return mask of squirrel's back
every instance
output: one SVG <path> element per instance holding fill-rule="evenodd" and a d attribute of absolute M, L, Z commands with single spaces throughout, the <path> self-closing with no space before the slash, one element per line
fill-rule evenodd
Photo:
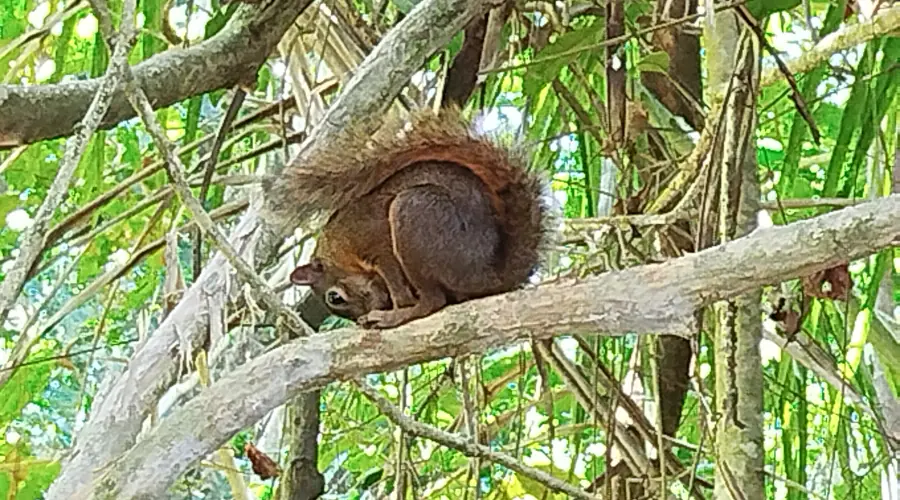
<path fill-rule="evenodd" d="M 266 187 L 275 206 L 290 207 L 291 212 L 301 218 L 336 212 L 375 190 L 395 174 L 410 166 L 424 162 L 449 162 L 468 169 L 482 181 L 496 210 L 501 231 L 501 272 L 512 287 L 525 281 L 538 263 L 547 232 L 548 210 L 543 200 L 544 184 L 540 175 L 529 168 L 527 156 L 517 148 L 503 146 L 487 137 L 475 135 L 465 121 L 460 110 L 454 108 L 435 113 L 430 110 L 419 111 L 411 117 L 408 126 L 398 122 L 385 124 L 385 133 L 373 138 L 363 127 L 349 127 L 336 141 L 307 161 L 303 168 L 291 168 Z"/>

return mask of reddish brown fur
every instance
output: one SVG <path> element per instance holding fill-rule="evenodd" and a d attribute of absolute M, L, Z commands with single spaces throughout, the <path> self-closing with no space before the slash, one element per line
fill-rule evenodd
<path fill-rule="evenodd" d="M 541 201 L 542 181 L 527 169 L 524 157 L 470 132 L 458 110 L 446 110 L 438 116 L 426 111 L 413 117 L 410 131 L 372 140 L 364 127 L 351 128 L 326 152 L 313 158 L 305 169 L 292 169 L 268 188 L 277 205 L 291 207 L 303 218 L 323 210 L 330 216 L 319 240 L 312 264 L 298 267 L 291 276 L 294 283 L 311 285 L 316 293 L 341 303 L 328 303 L 333 312 L 370 326 L 389 327 L 429 314 L 449 303 L 510 290 L 523 284 L 538 263 L 547 213 Z"/>

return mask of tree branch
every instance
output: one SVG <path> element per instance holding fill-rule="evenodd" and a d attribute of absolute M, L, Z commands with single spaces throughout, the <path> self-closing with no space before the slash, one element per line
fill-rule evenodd
<path fill-rule="evenodd" d="M 255 76 L 258 70 L 294 19 L 310 4 L 311 0 L 273 0 L 264 7 L 241 6 L 235 13 L 227 26 L 211 38 L 188 49 L 171 49 L 134 66 L 133 71 L 138 82 L 156 109 L 168 106 L 184 99 L 222 88 L 228 88 Z M 68 135 L 73 132 L 73 127 L 81 120 L 100 85 L 101 79 L 86 80 L 44 85 L 0 85 L 0 149 Z M 110 128 L 121 121 L 134 117 L 135 113 L 127 101 L 121 84 L 114 93 L 109 109 L 100 124 L 100 128 Z"/>
<path fill-rule="evenodd" d="M 245 364 L 178 409 L 110 467 L 99 484 L 112 487 L 115 498 L 159 497 L 189 466 L 293 396 L 325 386 L 331 381 L 352 379 L 369 373 L 389 371 L 416 363 L 477 353 L 521 341 L 547 339 L 558 333 L 618 335 L 632 332 L 685 335 L 693 331 L 694 310 L 760 287 L 815 272 L 869 254 L 900 241 L 900 194 L 788 225 L 763 229 L 731 242 L 661 264 L 641 266 L 576 282 L 551 284 L 447 307 L 441 312 L 388 331 L 347 328 L 314 335 L 288 343 Z"/>
<path fill-rule="evenodd" d="M 848 26 L 825 37 L 810 50 L 804 52 L 802 56 L 787 63 L 788 70 L 793 74 L 809 72 L 817 66 L 827 61 L 831 56 L 840 51 L 848 49 L 876 38 L 890 34 L 900 28 L 900 6 L 895 6 L 891 8 L 884 9 L 867 21 L 852 26 Z M 769 85 L 784 77 L 782 72 L 776 67 L 764 70 L 759 80 L 762 87 Z"/>

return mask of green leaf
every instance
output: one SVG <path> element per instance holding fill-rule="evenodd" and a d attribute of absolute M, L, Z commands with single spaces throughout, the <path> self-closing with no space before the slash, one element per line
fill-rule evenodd
<path fill-rule="evenodd" d="M 628 23 L 638 23 L 642 16 L 648 15 L 652 12 L 654 3 L 649 2 L 633 1 L 625 3 L 625 17 Z"/>
<path fill-rule="evenodd" d="M 405 15 L 409 13 L 421 0 L 394 0 L 393 3 L 398 10 Z"/>
<path fill-rule="evenodd" d="M 808 125 L 799 112 L 795 112 L 792 122 L 785 158 L 782 168 L 783 172 L 777 188 L 782 197 L 787 195 L 784 189 L 791 186 L 796 175 L 802 151 L 802 143 L 809 133 Z M 828 71 L 828 65 L 824 62 L 807 74 L 800 84 L 800 93 L 804 102 L 811 106 L 813 105 L 812 100 L 820 83 Z M 827 11 L 824 23 L 819 35 L 821 37 L 834 31 L 840 23 L 845 8 L 846 0 L 838 0 L 837 4 L 832 4 Z M 818 123 L 822 132 L 822 124 Z"/>
<path fill-rule="evenodd" d="M 17 464 L 16 474 L 22 478 L 18 483 L 18 487 L 15 496 L 11 497 L 2 491 L 2 486 L 0 486 L 0 496 L 17 500 L 37 500 L 42 499 L 45 491 L 57 476 L 60 471 L 60 463 L 56 461 L 25 460 Z"/>
<path fill-rule="evenodd" d="M 126 306 L 132 309 L 136 310 L 146 305 L 150 300 L 157 287 L 161 277 L 159 266 L 152 266 L 151 269 L 143 269 L 141 273 L 134 282 L 135 288 L 127 294 L 125 301 Z"/>
<path fill-rule="evenodd" d="M 54 73 L 51 77 L 49 83 L 58 83 L 65 73 L 67 58 L 72 37 L 77 19 L 73 16 L 63 23 L 62 31 L 55 43 L 56 49 L 54 52 L 54 57 L 55 69 Z"/>
<path fill-rule="evenodd" d="M 219 10 L 216 13 L 205 25 L 204 34 L 205 38 L 209 38 L 217 33 L 225 26 L 240 3 L 238 2 L 233 2 L 228 5 L 225 11 Z"/>
<path fill-rule="evenodd" d="M 875 135 L 881 131 L 880 125 L 886 113 L 895 99 L 900 81 L 900 71 L 897 71 L 897 66 L 900 62 L 900 37 L 887 37 L 881 52 L 883 56 L 875 73 L 873 92 L 865 111 L 865 117 L 851 163 L 853 165 L 863 165 Z"/>
<path fill-rule="evenodd" d="M 91 137 L 86 153 L 82 158 L 76 173 L 76 177 L 84 180 L 84 185 L 78 189 L 78 200 L 83 198 L 90 199 L 96 194 L 101 191 L 103 184 L 103 172 L 106 165 L 105 150 L 105 131 L 100 131 Z"/>
<path fill-rule="evenodd" d="M 661 51 L 653 52 L 641 58 L 636 64 L 637 69 L 642 72 L 648 72 L 667 73 L 669 66 L 669 58 L 668 53 Z"/>
<path fill-rule="evenodd" d="M 188 144 L 194 141 L 197 135 L 202 101 L 202 96 L 195 96 L 190 99 L 188 103 L 185 124 L 185 133 L 183 139 L 183 144 Z"/>
<path fill-rule="evenodd" d="M 78 263 L 76 269 L 76 278 L 79 283 L 86 283 L 92 278 L 100 274 L 111 252 L 109 249 L 109 243 L 106 237 L 101 235 L 94 241 L 95 245 L 89 252 L 85 253 Z"/>
<path fill-rule="evenodd" d="M 18 417 L 22 409 L 45 389 L 48 384 L 53 363 L 47 362 L 42 362 L 34 364 L 26 365 L 16 370 L 12 377 L 0 388 L 0 427 L 4 427 L 12 420 Z M 33 353 L 31 359 L 37 359 L 52 355 L 47 350 L 40 353 Z"/>
<path fill-rule="evenodd" d="M 384 474 L 384 469 L 381 467 L 377 467 L 365 472 L 358 482 L 356 487 L 362 490 L 366 490 L 367 489 L 381 480 Z"/>
<path fill-rule="evenodd" d="M 0 47 L 6 48 L 7 43 L 11 41 L 23 33 L 28 28 L 27 17 L 28 12 L 33 8 L 32 2 L 28 0 L 21 0 L 17 1 L 7 1 L 0 10 Z M 12 50 L 0 59 L 0 79 L 7 80 L 7 72 L 10 68 L 9 63 L 21 54 L 21 50 Z"/>
<path fill-rule="evenodd" d="M 29 147 L 16 159 L 12 162 L 3 174 L 6 181 L 11 189 L 18 191 L 22 191 L 29 188 L 35 188 L 37 183 L 36 169 L 35 166 L 40 165 L 40 154 L 41 144 L 36 144 Z"/>
<path fill-rule="evenodd" d="M 97 78 L 103 75 L 107 68 L 109 60 L 109 54 L 106 46 L 103 40 L 102 36 L 98 30 L 94 37 L 93 54 L 92 53 L 90 74 L 91 78 Z"/>
<path fill-rule="evenodd" d="M 844 168 L 845 159 L 850 150 L 852 137 L 859 128 L 870 95 L 870 83 L 867 76 L 871 73 L 875 56 L 879 44 L 875 40 L 868 42 L 854 74 L 855 80 L 842 117 L 839 135 L 833 150 L 827 170 L 823 191 L 823 197 L 834 197 L 837 193 L 839 180 Z"/>
<path fill-rule="evenodd" d="M 20 203 L 19 197 L 14 195 L 0 195 L 0 220 L 5 226 L 5 219 L 7 214 L 13 210 L 17 208 Z"/>
<path fill-rule="evenodd" d="M 155 54 L 166 50 L 166 45 L 161 38 L 162 26 L 162 0 L 144 0 L 142 2 L 144 19 L 143 34 L 141 42 L 142 56 L 144 60 L 148 59 Z"/>
<path fill-rule="evenodd" d="M 125 165 L 133 165 L 139 168 L 142 163 L 143 157 L 141 153 L 141 148 L 134 128 L 118 127 L 115 130 L 115 143 L 119 146 L 118 148 L 121 153 L 121 162 Z"/>
<path fill-rule="evenodd" d="M 528 67 L 523 84 L 523 92 L 528 96 L 536 96 L 546 85 L 550 83 L 559 75 L 560 71 L 582 53 L 587 51 L 602 50 L 601 48 L 587 48 L 598 44 L 605 38 L 605 32 L 602 22 L 598 21 L 590 26 L 579 30 L 571 31 L 559 36 L 554 43 L 548 45 L 535 55 L 535 59 L 544 61 Z"/>

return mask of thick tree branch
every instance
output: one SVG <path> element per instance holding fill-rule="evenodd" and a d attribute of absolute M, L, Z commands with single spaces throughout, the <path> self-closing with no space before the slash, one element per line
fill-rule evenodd
<path fill-rule="evenodd" d="M 272 0 L 263 7 L 241 6 L 224 29 L 209 39 L 188 49 L 170 49 L 133 67 L 135 77 L 155 108 L 162 108 L 187 98 L 254 79 L 258 69 L 266 59 L 294 19 L 310 4 L 311 0 Z M 45 85 L 0 85 L 0 148 L 32 143 L 71 134 L 76 123 L 81 120 L 100 85 L 101 78 Z M 99 128 L 109 128 L 136 115 L 119 85 Z"/>
<path fill-rule="evenodd" d="M 804 52 L 801 57 L 787 62 L 788 71 L 793 74 L 804 73 L 812 70 L 819 65 L 829 60 L 831 56 L 840 51 L 849 49 L 873 39 L 890 34 L 900 28 L 900 6 L 895 6 L 890 8 L 884 9 L 867 21 L 852 26 L 848 26 L 825 37 L 810 50 Z M 775 67 L 763 71 L 760 80 L 761 86 L 767 86 L 783 78 L 783 73 Z"/>
<path fill-rule="evenodd" d="M 79 435 L 74 449 L 64 463 L 62 473 L 53 484 L 48 494 L 49 499 L 75 499 L 91 496 L 92 483 L 98 472 L 133 445 L 145 418 L 177 375 L 178 364 L 172 346 L 194 347 L 202 343 L 208 320 L 206 312 L 213 298 L 224 298 L 231 268 L 220 252 L 215 254 L 196 281 L 161 325 L 133 357 L 127 369 L 95 403 L 91 416 Z M 425 58 L 444 45 L 473 18 L 490 8 L 486 0 L 425 0 L 391 31 L 363 62 L 304 146 L 304 154 L 314 154 L 315 147 L 327 147 L 333 137 L 353 118 L 363 118 L 384 112 Z M 257 265 L 266 262 L 291 226 L 273 224 L 273 218 L 264 216 L 252 206 L 232 233 L 231 243 L 249 253 L 255 253 Z M 164 473 L 157 479 L 144 477 L 158 486 L 172 479 Z M 302 156 L 293 161 L 292 165 L 302 165 Z M 134 483 L 139 488 L 149 484 L 142 481 Z"/>
<path fill-rule="evenodd" d="M 693 331 L 693 312 L 698 308 L 764 286 L 825 269 L 900 242 L 900 194 L 888 198 L 859 205 L 786 226 L 766 228 L 726 244 L 668 262 L 609 273 L 579 282 L 552 284 L 448 307 L 441 312 L 388 331 L 344 329 L 318 334 L 288 343 L 238 368 L 163 420 L 158 427 L 108 469 L 100 485 L 116 485 L 115 498 L 157 497 L 191 465 L 237 433 L 295 395 L 322 387 L 333 380 L 346 380 L 374 372 L 389 371 L 425 361 L 471 354 L 529 339 L 547 339 L 558 333 L 619 335 L 632 332 L 685 335 Z"/>

